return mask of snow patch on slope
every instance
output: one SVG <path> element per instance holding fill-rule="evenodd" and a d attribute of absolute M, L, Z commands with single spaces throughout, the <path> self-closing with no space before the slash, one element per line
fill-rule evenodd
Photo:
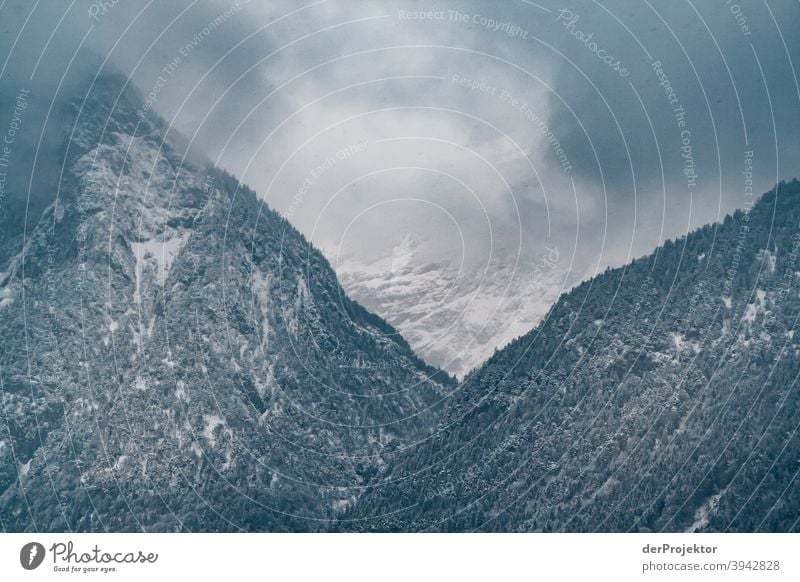
<path fill-rule="evenodd" d="M 716 510 L 724 491 L 710 497 L 703 505 L 699 507 L 695 515 L 693 523 L 686 529 L 685 533 L 693 533 L 705 527 L 709 522 L 710 518 Z"/>
<path fill-rule="evenodd" d="M 271 306 L 271 294 L 272 280 L 269 274 L 266 275 L 257 269 L 253 271 L 252 284 L 254 311 L 260 313 L 261 327 L 261 334 L 259 348 L 262 353 L 266 353 L 269 345 L 270 324 L 269 323 L 269 314 Z"/>
<path fill-rule="evenodd" d="M 742 317 L 743 320 L 749 323 L 753 323 L 758 315 L 765 311 L 766 292 L 760 289 L 756 289 L 756 301 L 748 304 Z"/>
<path fill-rule="evenodd" d="M 14 300 L 13 297 L 13 292 L 10 286 L 0 289 L 0 309 L 4 308 L 12 304 Z"/>
<path fill-rule="evenodd" d="M 685 338 L 682 334 L 676 333 L 671 333 L 670 335 L 674 346 L 677 352 L 681 352 L 686 349 L 691 349 L 695 353 L 699 353 L 701 349 L 701 345 L 697 342 L 692 341 Z"/>
<path fill-rule="evenodd" d="M 156 283 L 163 288 L 171 267 L 175 259 L 188 240 L 189 232 L 181 232 L 170 238 L 163 240 L 153 239 L 145 242 L 131 243 L 131 248 L 136 260 L 136 289 L 140 292 L 141 278 L 144 270 L 150 261 L 154 268 L 156 277 Z"/>
<path fill-rule="evenodd" d="M 225 426 L 224 420 L 219 416 L 215 414 L 203 414 L 204 424 L 203 435 L 212 448 L 216 446 L 216 442 L 215 431 L 218 426 Z"/>
<path fill-rule="evenodd" d="M 768 275 L 774 275 L 776 270 L 776 266 L 777 258 L 775 253 L 767 249 L 763 249 L 759 252 L 758 256 L 766 266 L 766 270 Z"/>

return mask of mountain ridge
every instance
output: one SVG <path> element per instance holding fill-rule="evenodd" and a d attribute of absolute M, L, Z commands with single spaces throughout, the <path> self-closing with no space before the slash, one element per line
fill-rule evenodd
<path fill-rule="evenodd" d="M 798 355 L 793 333 L 798 311 L 795 265 L 800 184 L 796 179 L 767 192 L 750 212 L 737 211 L 717 225 L 707 225 L 676 241 L 668 241 L 653 253 L 582 283 L 560 297 L 538 327 L 498 351 L 461 386 L 449 403 L 434 440 L 399 461 L 404 473 L 416 475 L 414 482 L 396 481 L 388 485 L 376 481 L 348 516 L 358 529 L 385 531 L 654 531 L 698 530 L 709 531 L 791 531 L 798 513 L 797 463 L 778 464 L 800 446 L 792 413 L 797 407 L 796 371 L 785 347 Z M 734 499 L 769 480 L 781 478 L 786 486 L 766 491 L 771 501 L 754 502 L 750 493 L 750 512 L 736 507 Z M 708 470 L 680 463 L 674 449 L 708 455 L 718 442 L 725 443 L 726 462 L 707 456 Z M 709 421 L 730 417 L 759 435 L 760 450 L 744 446 L 742 434 Z M 644 500 L 636 498 L 657 472 L 678 494 L 652 484 Z M 752 468 L 755 454 L 777 456 L 771 466 Z M 771 412 L 763 426 L 748 416 L 755 410 Z M 785 440 L 772 449 L 777 424 L 786 427 Z M 763 383 L 755 398 L 740 386 L 756 386 Z M 766 290 L 755 285 L 765 265 Z M 788 505 L 784 515 L 777 515 L 771 503 Z M 740 230 L 749 236 L 746 243 L 736 244 Z M 715 245 L 722 250 L 715 255 L 706 254 Z M 615 299 L 626 307 L 614 312 Z M 790 389 L 775 380 L 790 379 Z M 708 395 L 718 394 L 727 407 Z M 650 469 L 640 474 L 639 463 Z M 625 510 L 609 508 L 624 503 Z"/>
<path fill-rule="evenodd" d="M 0 317 L 4 330 L 0 362 L 4 393 L 0 439 L 0 527 L 16 531 L 226 531 L 230 530 L 317 531 L 350 504 L 365 480 L 405 447 L 424 437 L 439 404 L 451 388 L 453 379 L 423 363 L 387 323 L 346 297 L 326 259 L 291 225 L 225 172 L 186 161 L 166 133 L 166 122 L 149 113 L 141 115 L 141 98 L 122 76 L 101 76 L 79 104 L 57 199 L 47 207 L 22 249 L 12 257 L 0 287 Z"/>
<path fill-rule="evenodd" d="M 508 343 L 459 383 L 424 362 L 390 324 L 347 297 L 329 261 L 287 221 L 226 171 L 184 158 L 186 148 L 159 117 L 141 110 L 143 99 L 124 76 L 102 76 L 75 108 L 76 124 L 66 147 L 58 197 L 45 209 L 30 237 L 4 258 L 0 280 L 0 419 L 0 529 L 19 531 L 793 531 L 800 520 L 800 455 L 797 320 L 800 315 L 800 181 L 781 182 L 753 206 L 658 247 L 653 253 L 593 277 L 560 296 L 537 326 Z"/>

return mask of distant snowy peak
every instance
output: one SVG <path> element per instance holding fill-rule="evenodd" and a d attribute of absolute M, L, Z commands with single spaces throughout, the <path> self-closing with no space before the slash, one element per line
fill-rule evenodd
<path fill-rule="evenodd" d="M 390 269 L 389 273 L 390 277 L 395 277 L 406 272 L 411 267 L 416 251 L 416 246 L 411 236 L 406 233 L 401 240 L 392 250 Z"/>
<path fill-rule="evenodd" d="M 546 253 L 537 264 L 522 269 L 506 264 L 497 264 L 465 271 L 452 261 L 418 262 L 417 244 L 409 237 L 404 237 L 394 247 L 390 258 L 364 264 L 353 256 L 340 262 L 337 269 L 342 285 L 352 297 L 384 318 L 401 332 L 415 351 L 430 363 L 460 377 L 481 364 L 497 349 L 527 332 L 539 322 L 564 288 L 566 275 L 555 268 L 555 249 Z"/>

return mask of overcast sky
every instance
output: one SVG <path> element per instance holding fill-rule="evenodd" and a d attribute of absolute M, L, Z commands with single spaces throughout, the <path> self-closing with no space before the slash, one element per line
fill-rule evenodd
<path fill-rule="evenodd" d="M 31 88 L 32 111 L 45 112 L 54 94 L 71 91 L 70 79 L 105 68 L 126 72 L 153 106 L 200 150 L 249 184 L 335 260 L 340 256 L 380 257 L 410 235 L 423 251 L 419 260 L 462 261 L 469 266 L 519 261 L 521 274 L 530 269 L 548 246 L 560 249 L 559 269 L 573 281 L 648 252 L 666 238 L 673 238 L 745 205 L 745 159 L 751 151 L 755 193 L 800 174 L 800 91 L 795 69 L 800 66 L 800 5 L 796 2 L 592 2 L 346 1 L 192 2 L 0 0 L 0 49 L 3 124 L 9 117 L 14 95 L 22 88 Z"/>

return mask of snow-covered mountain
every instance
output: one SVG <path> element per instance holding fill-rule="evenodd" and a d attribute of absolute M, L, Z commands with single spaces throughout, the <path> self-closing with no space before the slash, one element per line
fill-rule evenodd
<path fill-rule="evenodd" d="M 380 315 L 399 330 L 415 351 L 431 364 L 462 378 L 471 370 L 477 368 L 499 348 L 528 331 L 537 324 L 560 294 L 569 288 L 571 279 L 561 269 L 563 260 L 557 247 L 545 247 L 532 260 L 517 261 L 511 252 L 490 264 L 466 267 L 455 260 L 426 261 L 421 248 L 425 243 L 403 234 L 388 256 L 367 263 L 355 256 L 342 257 L 336 265 L 337 273 L 348 294 L 372 311 Z"/>

